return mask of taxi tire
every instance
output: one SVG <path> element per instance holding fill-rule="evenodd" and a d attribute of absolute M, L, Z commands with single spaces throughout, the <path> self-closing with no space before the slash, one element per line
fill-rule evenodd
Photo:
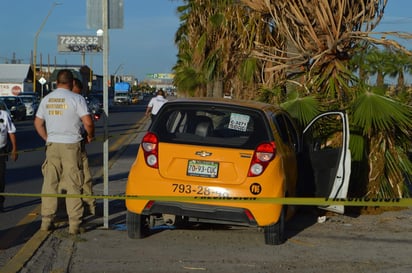
<path fill-rule="evenodd" d="M 284 235 L 285 228 L 285 224 L 286 206 L 282 206 L 282 211 L 277 223 L 267 226 L 264 227 L 265 244 L 270 245 L 278 245 L 283 244 L 285 240 L 285 233 Z"/>
<path fill-rule="evenodd" d="M 127 210 L 126 226 L 127 224 L 128 237 L 132 239 L 138 239 L 143 238 L 147 236 L 150 230 L 149 226 L 148 221 L 149 216 L 145 215 L 138 214 L 128 211 Z"/>

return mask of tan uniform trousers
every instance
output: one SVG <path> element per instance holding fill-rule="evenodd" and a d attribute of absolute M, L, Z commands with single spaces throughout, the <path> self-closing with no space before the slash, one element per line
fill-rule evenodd
<path fill-rule="evenodd" d="M 83 170 L 84 178 L 84 182 L 82 190 L 82 193 L 86 195 L 93 195 L 93 191 L 92 189 L 93 185 L 93 181 L 90 170 L 89 166 L 87 153 L 86 151 L 84 142 L 82 142 L 81 153 L 81 157 Z M 88 206 L 89 212 L 93 213 L 94 215 L 95 209 L 95 204 L 96 202 L 94 198 L 83 198 L 83 202 Z"/>
<path fill-rule="evenodd" d="M 59 193 L 59 184 L 62 184 L 61 189 L 68 194 L 81 194 L 84 179 L 83 174 L 81 156 L 81 142 L 73 144 L 55 143 L 46 143 L 46 159 L 42 166 L 42 171 L 44 178 L 42 190 L 42 194 L 55 194 Z M 81 198 L 66 198 L 66 207 L 69 220 L 69 225 L 71 229 L 77 229 L 81 223 L 83 214 L 83 207 Z M 42 197 L 42 204 L 41 213 L 43 222 L 53 221 L 58 208 L 58 198 L 54 197 Z"/>

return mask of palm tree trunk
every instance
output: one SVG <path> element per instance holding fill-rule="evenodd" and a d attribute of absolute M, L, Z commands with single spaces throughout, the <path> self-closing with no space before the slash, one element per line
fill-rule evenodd
<path fill-rule="evenodd" d="M 221 80 L 216 79 L 213 83 L 213 97 L 218 98 L 224 97 L 223 96 L 223 81 Z"/>
<path fill-rule="evenodd" d="M 383 71 L 379 71 L 377 72 L 376 85 L 379 87 L 383 87 L 384 85 L 384 76 L 382 72 Z"/>
<path fill-rule="evenodd" d="M 383 133 L 379 132 L 371 137 L 370 142 L 368 160 L 369 158 L 369 182 L 367 186 L 367 191 L 366 195 L 369 197 L 376 197 L 379 195 L 381 182 L 384 174 L 384 164 L 385 160 L 384 156 L 385 148 L 385 137 Z"/>
<path fill-rule="evenodd" d="M 397 82 L 396 94 L 394 95 L 397 95 L 399 91 L 403 90 L 405 86 L 404 72 L 403 71 L 399 71 Z"/>

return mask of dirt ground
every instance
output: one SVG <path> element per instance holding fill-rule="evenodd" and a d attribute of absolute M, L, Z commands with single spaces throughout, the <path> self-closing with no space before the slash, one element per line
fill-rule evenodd
<path fill-rule="evenodd" d="M 255 228 L 204 224 L 184 229 L 164 229 L 144 239 L 136 240 L 128 239 L 125 227 L 125 216 L 124 211 L 117 215 L 110 230 L 96 227 L 77 237 L 68 237 L 65 229 L 54 231 L 20 272 L 59 272 L 100 272 L 149 272 L 164 273 L 187 272 L 258 272 L 267 273 L 271 272 L 284 273 L 297 272 L 301 273 L 322 272 L 386 272 L 412 272 L 412 208 L 382 212 L 378 210 L 369 210 L 369 214 L 355 215 L 328 215 L 323 223 L 318 222 L 318 215 L 312 210 L 301 211 L 286 224 L 288 240 L 281 246 L 269 246 L 264 244 L 263 230 Z"/>

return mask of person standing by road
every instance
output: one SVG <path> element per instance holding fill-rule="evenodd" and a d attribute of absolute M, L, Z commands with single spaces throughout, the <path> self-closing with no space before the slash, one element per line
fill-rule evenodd
<path fill-rule="evenodd" d="M 165 103 L 168 101 L 165 97 L 165 92 L 161 89 L 160 88 L 157 92 L 157 93 L 156 97 L 151 98 L 151 99 L 148 104 L 145 115 L 151 115 L 152 123 L 158 112 L 163 105 Z"/>
<path fill-rule="evenodd" d="M 81 133 L 83 137 L 81 144 L 81 157 L 83 168 L 84 181 L 82 189 L 82 193 L 88 195 L 93 195 L 92 186 L 93 188 L 93 179 L 90 170 L 88 160 L 88 156 L 86 151 L 87 137 L 86 132 L 82 126 L 81 129 Z M 96 202 L 94 198 L 84 198 L 83 203 L 85 211 L 84 215 L 90 214 L 95 215 Z M 80 79 L 75 78 L 73 83 L 73 87 L 72 91 L 77 94 L 81 94 L 83 89 L 83 85 Z"/>
<path fill-rule="evenodd" d="M 16 130 L 15 126 L 12 121 L 10 116 L 4 109 L 0 109 L 0 192 L 3 193 L 5 189 L 6 162 L 8 159 L 8 153 L 10 153 L 12 160 L 16 161 L 18 157 L 17 150 L 17 144 L 15 134 Z M 4 196 L 0 196 L 0 212 L 4 212 L 4 202 L 5 200 Z M 9 151 L 8 146 L 9 148 L 11 144 L 11 151 Z"/>
<path fill-rule="evenodd" d="M 73 87 L 73 75 L 71 71 L 67 69 L 61 69 L 57 75 L 57 88 L 42 99 L 35 117 L 34 126 L 37 132 L 46 142 L 46 159 L 42 166 L 42 171 L 44 178 L 42 189 L 42 194 L 57 194 L 59 190 L 59 184 L 64 185 L 67 194 L 80 194 L 82 190 L 83 178 L 83 174 L 81 156 L 81 143 L 82 137 L 80 132 L 82 123 L 87 134 L 87 141 L 90 142 L 94 139 L 94 125 L 86 104 L 84 97 L 71 91 Z M 66 198 L 66 207 L 69 220 L 69 234 L 79 234 L 83 215 L 83 207 L 81 198 Z M 41 230 L 46 231 L 52 230 L 54 226 L 53 222 L 57 211 L 58 201 L 57 197 L 42 197 L 41 215 L 42 217 Z"/>

